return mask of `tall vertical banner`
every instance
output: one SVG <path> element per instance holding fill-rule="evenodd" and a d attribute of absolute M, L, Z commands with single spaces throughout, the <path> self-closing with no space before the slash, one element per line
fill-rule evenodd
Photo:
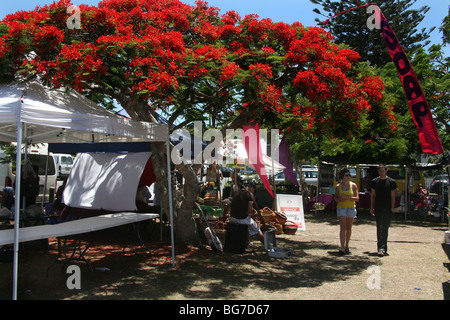
<path fill-rule="evenodd" d="M 420 84 L 414 71 L 407 57 L 394 32 L 391 28 L 388 22 L 380 10 L 381 28 L 381 33 L 387 46 L 390 55 L 396 67 L 402 83 L 412 117 L 415 123 L 423 153 L 440 154 L 444 153 L 443 147 L 434 121 L 432 117 L 431 111 Z"/>
<path fill-rule="evenodd" d="M 263 184 L 266 188 L 270 195 L 274 198 L 274 197 L 264 164 L 260 141 L 259 130 L 259 124 L 251 124 L 243 127 L 244 135 L 242 139 L 250 162 L 253 166 L 257 172 Z"/>
<path fill-rule="evenodd" d="M 406 96 L 412 117 L 417 129 L 420 143 L 424 153 L 439 154 L 445 153 L 434 121 L 432 117 L 431 111 L 420 84 L 414 71 L 399 41 L 379 7 L 374 3 L 369 3 L 356 7 L 350 8 L 337 14 L 323 22 L 324 26 L 331 19 L 350 10 L 368 6 L 373 6 L 375 10 L 375 19 L 377 23 L 376 27 L 380 29 L 383 38 L 387 46 L 388 52 L 396 67 Z"/>
<path fill-rule="evenodd" d="M 297 177 L 294 171 L 293 165 L 292 164 L 290 160 L 290 151 L 289 147 L 288 142 L 284 136 L 278 148 L 279 159 L 281 164 L 285 167 L 284 172 L 285 178 L 291 182 L 296 186 L 299 186 L 299 182 L 297 181 Z"/>

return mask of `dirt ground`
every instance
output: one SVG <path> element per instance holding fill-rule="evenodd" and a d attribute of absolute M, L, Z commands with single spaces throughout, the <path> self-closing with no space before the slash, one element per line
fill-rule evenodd
<path fill-rule="evenodd" d="M 28 244 L 20 254 L 19 265 L 18 299 L 81 300 L 105 299 L 128 300 L 346 300 L 450 300 L 450 261 L 444 250 L 444 231 L 448 230 L 448 223 L 417 219 L 405 221 L 403 214 L 395 214 L 390 230 L 388 247 L 390 256 L 380 257 L 376 255 L 376 230 L 374 218 L 366 212 L 359 212 L 354 225 L 350 246 L 351 254 L 343 256 L 337 254 L 339 246 L 339 226 L 333 213 L 320 212 L 305 214 L 306 230 L 292 235 L 281 234 L 276 237 L 278 247 L 293 249 L 293 255 L 283 259 L 269 257 L 261 244 L 255 241 L 256 250 L 247 250 L 246 254 L 215 253 L 208 247 L 197 248 L 180 245 L 176 245 L 176 267 L 171 265 L 171 248 L 167 239 L 161 242 L 155 231 L 149 244 L 152 254 L 134 242 L 128 243 L 126 228 L 111 229 L 83 236 L 80 240 L 91 240 L 92 244 L 86 255 L 95 271 L 93 275 L 85 262 L 76 263 L 81 268 L 80 289 L 69 289 L 67 283 L 72 273 L 67 273 L 67 265 L 56 263 L 47 271 L 57 255 L 57 241 L 50 238 L 48 251 L 44 251 Z M 0 262 L 0 299 L 7 300 L 12 297 L 12 262 Z M 224 239 L 224 231 L 219 231 L 220 238 Z M 127 246 L 123 253 L 123 245 Z"/>

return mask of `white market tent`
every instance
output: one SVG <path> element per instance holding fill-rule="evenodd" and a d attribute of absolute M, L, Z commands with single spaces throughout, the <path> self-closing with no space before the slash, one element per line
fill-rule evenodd
<path fill-rule="evenodd" d="M 11 142 L 17 142 L 17 150 L 21 150 L 22 143 L 65 143 L 130 142 L 155 141 L 166 142 L 167 150 L 169 149 L 169 133 L 167 124 L 156 124 L 125 119 L 114 114 L 99 106 L 75 91 L 64 89 L 50 89 L 35 81 L 24 83 L 13 83 L 5 85 L 0 85 L 0 141 Z M 17 291 L 19 236 L 20 191 L 21 167 L 17 166 L 16 178 L 15 213 L 13 278 L 13 299 L 17 299 Z M 170 221 L 173 221 L 172 194 L 170 174 L 168 173 L 169 193 Z M 173 264 L 175 263 L 173 225 L 172 223 L 171 235 Z M 21 163 L 21 153 L 17 152 L 16 163 Z M 170 161 L 167 161 L 167 169 L 170 173 Z"/>

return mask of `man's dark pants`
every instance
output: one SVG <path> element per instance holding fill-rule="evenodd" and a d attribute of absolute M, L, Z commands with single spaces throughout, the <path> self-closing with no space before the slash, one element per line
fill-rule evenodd
<path fill-rule="evenodd" d="M 377 247 L 378 251 L 383 250 L 386 254 L 387 252 L 388 230 L 390 226 L 392 214 L 391 210 L 387 209 L 384 210 L 375 210 L 375 215 L 377 227 Z"/>

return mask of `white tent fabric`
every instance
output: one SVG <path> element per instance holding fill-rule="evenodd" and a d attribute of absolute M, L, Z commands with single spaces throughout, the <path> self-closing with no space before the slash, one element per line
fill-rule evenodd
<path fill-rule="evenodd" d="M 111 113 L 75 91 L 60 89 L 49 89 L 36 82 L 29 83 L 14 83 L 0 86 L 0 125 L 0 141 L 16 141 L 17 127 L 16 122 L 20 121 L 27 124 L 27 134 L 26 138 L 28 143 L 50 142 L 72 142 L 76 143 L 87 142 L 167 141 L 168 130 L 166 125 L 129 120 Z"/>
<path fill-rule="evenodd" d="M 16 141 L 18 150 L 20 150 L 22 142 L 28 143 L 51 142 L 75 143 L 88 142 L 112 142 L 157 141 L 166 142 L 166 150 L 169 155 L 169 132 L 167 124 L 155 124 L 128 120 L 115 115 L 94 103 L 77 92 L 66 89 L 51 89 L 42 85 L 37 80 L 25 83 L 13 83 L 6 85 L 0 85 L 0 141 L 12 142 Z M 17 299 L 18 257 L 19 243 L 19 206 L 21 171 L 19 165 L 16 174 L 16 198 L 14 255 L 13 268 L 13 299 Z M 170 174 L 168 174 L 170 218 L 173 222 L 172 194 Z M 173 225 L 171 229 L 172 251 L 172 260 L 175 265 Z M 17 152 L 16 162 L 21 163 L 21 153 Z M 170 173 L 170 161 L 167 161 L 167 168 Z"/>
<path fill-rule="evenodd" d="M 137 153 L 116 154 L 114 153 L 82 153 L 77 155 L 63 194 L 65 204 L 71 207 L 92 209 L 97 210 L 101 209 L 115 211 L 136 211 L 136 193 L 138 186 L 140 177 L 152 152 L 139 152 Z"/>

